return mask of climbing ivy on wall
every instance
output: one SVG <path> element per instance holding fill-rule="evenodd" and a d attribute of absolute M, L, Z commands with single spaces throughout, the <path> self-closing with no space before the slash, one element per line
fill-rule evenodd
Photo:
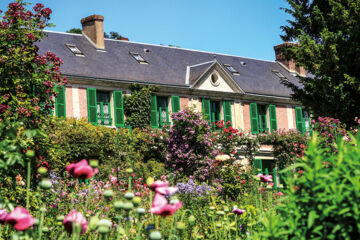
<path fill-rule="evenodd" d="M 151 97 L 151 93 L 156 90 L 156 86 L 141 86 L 136 84 L 132 84 L 130 88 L 131 92 L 131 96 L 124 96 L 124 112 L 126 116 L 125 124 L 132 126 L 132 128 L 140 128 L 140 129 L 148 127 L 150 123 L 150 115 Z"/>

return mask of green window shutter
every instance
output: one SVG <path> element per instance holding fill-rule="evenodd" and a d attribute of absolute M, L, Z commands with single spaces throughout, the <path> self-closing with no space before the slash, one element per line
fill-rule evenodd
<path fill-rule="evenodd" d="M 173 113 L 176 113 L 180 111 L 181 110 L 180 107 L 180 100 L 179 96 L 171 96 L 172 110 Z"/>
<path fill-rule="evenodd" d="M 57 85 L 55 87 L 55 91 L 57 92 L 57 96 L 55 99 L 55 108 L 56 116 L 59 117 L 66 117 L 66 111 L 65 94 L 65 87 L 63 86 L 61 87 Z"/>
<path fill-rule="evenodd" d="M 256 173 L 262 173 L 262 160 L 260 159 L 254 159 L 254 163 L 253 165 L 256 171 Z"/>
<path fill-rule="evenodd" d="M 225 100 L 223 102 L 224 119 L 225 125 L 229 120 L 231 124 L 232 121 L 231 114 L 231 101 Z M 230 125 L 232 124 L 228 125 L 228 126 L 232 126 Z"/>
<path fill-rule="evenodd" d="M 209 122 L 209 126 L 211 126 L 210 108 L 210 99 L 204 99 L 206 98 L 202 99 L 202 105 L 203 119 Z"/>
<path fill-rule="evenodd" d="M 155 127 L 155 128 L 159 127 L 158 122 L 159 122 L 158 119 L 157 102 L 157 100 L 156 95 L 153 95 L 152 93 L 151 98 L 151 106 L 150 121 L 150 125 L 151 127 Z"/>
<path fill-rule="evenodd" d="M 122 91 L 115 91 L 113 92 L 114 100 L 114 108 L 115 122 L 115 126 L 118 127 L 123 127 L 124 125 L 124 114 L 123 99 L 123 95 Z"/>
<path fill-rule="evenodd" d="M 275 131 L 277 130 L 277 126 L 276 111 L 276 106 L 271 104 L 269 106 L 270 125 L 270 131 L 273 132 L 271 131 Z"/>
<path fill-rule="evenodd" d="M 87 96 L 88 114 L 88 121 L 93 124 L 96 125 L 98 124 L 97 113 L 97 104 L 96 89 L 92 88 L 87 88 Z"/>
<path fill-rule="evenodd" d="M 258 134 L 259 132 L 259 124 L 257 108 L 257 104 L 255 103 L 250 103 L 250 110 L 251 126 L 251 130 L 252 134 Z"/>
<path fill-rule="evenodd" d="M 304 133 L 305 128 L 304 126 L 304 122 L 302 112 L 302 108 L 300 107 L 295 107 L 295 115 L 296 123 L 296 127 L 299 132 Z"/>
<path fill-rule="evenodd" d="M 309 125 L 309 133 L 311 137 L 312 135 L 312 129 L 311 122 L 311 118 L 310 115 L 308 119 Z"/>

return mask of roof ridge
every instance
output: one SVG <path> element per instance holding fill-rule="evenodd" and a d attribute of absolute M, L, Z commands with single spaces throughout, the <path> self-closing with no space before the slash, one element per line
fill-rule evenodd
<path fill-rule="evenodd" d="M 197 50 L 193 49 L 181 48 L 166 46 L 162 45 L 154 44 L 139 42 L 130 41 L 114 39 L 105 38 L 103 39 L 109 41 L 113 41 L 131 44 L 138 44 L 151 46 L 158 47 L 168 48 L 182 50 L 187 51 L 198 52 L 202 53 L 213 54 L 221 56 L 227 56 L 240 58 L 252 60 L 267 62 L 276 63 L 276 61 L 272 61 L 268 60 L 253 58 L 240 56 L 228 54 L 214 52 L 208 51 Z M 83 36 L 83 34 L 66 33 L 62 32 L 46 30 L 43 31 L 48 32 L 63 34 L 79 36 Z"/>

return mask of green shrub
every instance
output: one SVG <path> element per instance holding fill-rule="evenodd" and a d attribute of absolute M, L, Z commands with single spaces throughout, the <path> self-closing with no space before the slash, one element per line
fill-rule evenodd
<path fill-rule="evenodd" d="M 263 232 L 258 233 L 260 239 L 358 239 L 360 233 L 360 137 L 356 137 L 349 145 L 342 141 L 337 146 L 338 154 L 329 156 L 327 153 L 328 149 L 321 148 L 321 140 L 315 135 L 307 148 L 304 158 L 300 159 L 298 163 L 287 169 L 288 176 L 286 180 L 289 188 L 284 192 L 288 196 L 284 201 L 277 209 L 277 215 L 272 215 L 266 218 L 263 223 L 265 228 Z M 296 168 L 297 172 L 293 172 Z"/>
<path fill-rule="evenodd" d="M 76 162 L 82 159 L 90 159 L 95 158 L 99 160 L 100 164 L 100 172 L 106 174 L 110 172 L 112 168 L 118 167 L 120 164 L 130 163 L 130 159 L 135 161 L 136 154 L 133 154 L 133 150 L 131 147 L 131 137 L 127 129 L 122 129 L 116 130 L 103 126 L 95 126 L 83 119 L 78 120 L 69 118 L 67 119 L 60 118 L 55 118 L 45 125 L 44 126 L 44 130 L 49 134 L 50 141 L 39 142 L 39 150 L 43 155 L 42 157 L 46 159 L 52 169 L 58 172 L 62 172 L 65 170 L 65 166 L 70 162 Z"/>

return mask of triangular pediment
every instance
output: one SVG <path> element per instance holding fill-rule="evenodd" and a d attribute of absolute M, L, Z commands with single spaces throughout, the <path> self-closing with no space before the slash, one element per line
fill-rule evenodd
<path fill-rule="evenodd" d="M 215 61 L 197 65 L 192 70 L 190 66 L 189 76 L 191 77 L 191 88 L 202 90 L 223 92 L 240 93 L 244 93 L 244 92 L 220 64 L 215 60 Z M 193 73 L 190 71 L 193 70 Z"/>

